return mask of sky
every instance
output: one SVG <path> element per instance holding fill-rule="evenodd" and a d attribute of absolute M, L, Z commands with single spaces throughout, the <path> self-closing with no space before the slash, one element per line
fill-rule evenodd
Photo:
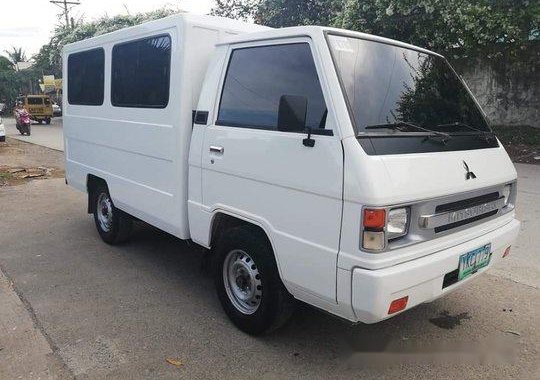
<path fill-rule="evenodd" d="M 42 45 L 49 41 L 52 31 L 64 19 L 59 17 L 62 13 L 62 9 L 46 0 L 3 0 L 0 9 L 0 54 L 5 55 L 4 50 L 11 50 L 12 46 L 23 48 L 28 58 L 37 53 Z M 87 21 L 95 19 L 105 15 L 111 16 L 127 13 L 126 7 L 130 14 L 152 10 L 168 5 L 181 8 L 186 11 L 198 14 L 207 14 L 214 4 L 214 0 L 79 0 L 80 5 L 74 7 L 69 15 L 77 19 L 82 18 Z"/>

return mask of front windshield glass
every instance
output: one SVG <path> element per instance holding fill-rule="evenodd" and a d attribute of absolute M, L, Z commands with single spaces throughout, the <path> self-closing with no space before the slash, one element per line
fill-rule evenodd
<path fill-rule="evenodd" d="M 406 122 L 434 130 L 448 132 L 473 132 L 477 130 L 489 132 L 490 129 L 480 111 L 464 86 L 445 60 L 438 56 L 383 43 L 356 38 L 334 35 L 328 35 L 329 43 L 335 63 L 348 99 L 357 134 L 364 132 L 376 132 L 370 128 L 377 127 L 382 128 L 376 133 L 385 132 L 385 124 L 395 124 L 399 122 Z M 406 131 L 414 132 L 414 128 Z"/>

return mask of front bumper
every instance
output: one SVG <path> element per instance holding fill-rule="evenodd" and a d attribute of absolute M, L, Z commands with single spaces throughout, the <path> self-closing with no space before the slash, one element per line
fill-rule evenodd
<path fill-rule="evenodd" d="M 375 323 L 394 316 L 419 304 L 431 301 L 444 295 L 460 287 L 489 268 L 500 260 L 506 248 L 512 244 L 517 237 L 521 223 L 513 218 L 509 223 L 486 234 L 452 247 L 421 258 L 379 270 L 369 270 L 355 267 L 352 271 L 351 290 L 352 309 L 356 320 L 365 323 Z M 460 255 L 483 246 L 491 242 L 492 254 L 489 265 L 463 280 L 443 288 L 443 281 L 446 274 L 457 269 Z M 390 303 L 394 300 L 408 296 L 407 308 L 402 311 L 389 316 L 388 312 Z"/>

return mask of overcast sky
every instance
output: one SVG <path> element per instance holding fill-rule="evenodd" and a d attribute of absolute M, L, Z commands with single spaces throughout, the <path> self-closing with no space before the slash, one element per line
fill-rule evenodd
<path fill-rule="evenodd" d="M 11 49 L 11 46 L 22 47 L 28 58 L 37 53 L 42 45 L 48 42 L 54 27 L 64 19 L 58 19 L 63 10 L 46 0 L 3 0 L 0 9 L 0 54 L 5 55 L 4 50 Z M 81 4 L 74 7 L 70 14 L 76 19 L 83 17 L 86 21 L 98 18 L 106 14 L 110 16 L 127 13 L 126 8 L 132 13 L 144 12 L 159 8 L 165 5 L 172 5 L 193 13 L 202 14 L 208 13 L 214 4 L 214 0 L 78 0 Z"/>

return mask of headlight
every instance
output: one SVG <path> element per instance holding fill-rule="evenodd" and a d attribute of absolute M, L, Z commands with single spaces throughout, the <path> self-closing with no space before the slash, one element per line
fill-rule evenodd
<path fill-rule="evenodd" d="M 397 208 L 389 211 L 388 214 L 387 226 L 388 240 L 403 236 L 407 233 L 408 222 L 409 218 L 409 208 Z"/>
<path fill-rule="evenodd" d="M 502 194 L 504 197 L 505 206 L 508 206 L 510 198 L 510 196 L 512 192 L 512 186 L 513 185 L 509 184 L 505 186 L 502 192 Z"/>
<path fill-rule="evenodd" d="M 365 208 L 363 211 L 363 220 L 362 224 L 363 230 L 361 237 L 361 248 L 374 252 L 382 252 L 385 248 L 388 241 L 398 238 L 407 234 L 407 230 L 409 225 L 409 207 L 402 207 L 393 209 L 381 208 Z"/>

